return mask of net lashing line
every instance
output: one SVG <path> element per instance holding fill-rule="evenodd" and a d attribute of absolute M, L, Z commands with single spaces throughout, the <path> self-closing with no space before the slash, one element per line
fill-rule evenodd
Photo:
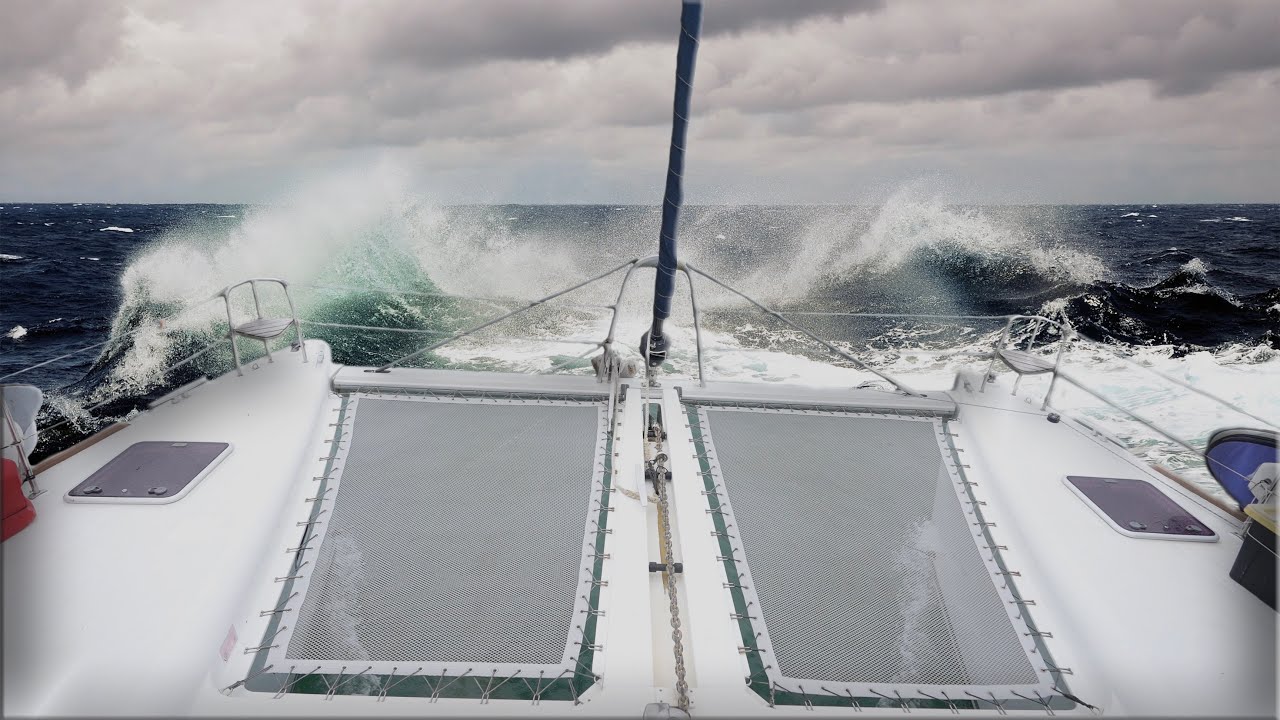
<path fill-rule="evenodd" d="M 593 641 L 596 618 L 605 614 L 597 609 L 600 565 L 609 555 L 599 550 L 610 530 L 605 527 L 608 491 L 613 469 L 607 452 L 601 455 L 598 450 L 608 434 L 593 420 L 597 446 L 594 463 L 596 498 L 589 502 L 588 512 L 600 518 L 589 517 L 587 555 L 593 567 L 582 580 L 589 585 L 583 595 L 587 629 L 581 621 L 570 630 L 570 646 L 580 648 L 566 659 L 571 664 L 549 674 L 542 668 L 535 677 L 519 669 L 508 675 L 491 670 L 485 683 L 477 679 L 474 690 L 464 690 L 444 680 L 450 669 L 443 670 L 440 681 L 406 693 L 421 696 L 429 692 L 434 701 L 448 688 L 488 703 L 495 693 L 517 678 L 526 683 L 535 704 L 551 697 L 579 703 L 579 681 L 595 682 L 601 679 L 590 668 L 590 655 L 604 648 Z M 262 643 L 245 651 L 259 656 L 245 678 L 226 688 L 227 692 L 246 685 L 283 665 L 264 662 L 270 651 L 281 644 L 276 638 L 289 629 L 281 618 L 295 611 L 299 593 L 289 586 L 302 578 L 304 569 L 311 565 L 310 554 L 317 550 L 314 532 L 332 506 L 320 508 L 321 503 L 332 503 L 334 487 L 323 487 L 341 475 L 356 406 L 350 395 L 344 395 L 337 421 L 327 425 L 334 430 L 329 454 L 317 459 L 326 464 L 322 473 L 311 478 L 320 486 L 305 502 L 317 504 L 306 520 L 296 524 L 306 528 L 299 544 L 286 550 L 293 558 L 288 573 L 273 579 L 286 585 L 276 606 L 259 614 L 271 619 Z M 297 670 L 311 666 L 304 660 L 289 664 L 289 671 L 282 673 L 276 698 L 295 692 L 313 692 L 331 697 L 335 694 L 376 694 L 379 701 L 404 682 L 421 682 L 428 665 L 395 666 L 388 675 L 371 665 L 348 664 L 327 672 L 322 664 L 298 676 Z M 461 393 L 432 393 L 437 397 L 391 393 L 395 399 L 434 400 L 464 408 L 488 401 L 501 401 L 494 392 L 483 398 Z M 591 408 L 598 417 L 600 402 L 578 398 L 568 400 L 539 398 L 543 403 L 552 402 L 559 406 Z M 505 392 L 512 408 L 534 405 L 539 401 Z M 368 693 L 352 690 L 363 683 Z M 512 694 L 504 690 L 503 699 L 513 699 Z M 368 400 L 388 400 L 371 394 Z M 301 689 L 309 680 L 314 689 Z M 396 677 L 403 669 L 408 675 Z M 354 400 L 367 395 L 361 392 Z"/>
<path fill-rule="evenodd" d="M 870 688 L 870 697 L 860 697 L 845 688 L 837 691 L 820 684 L 821 696 L 803 681 L 792 680 L 784 685 L 768 675 L 774 664 L 765 664 L 763 653 L 769 650 L 760 646 L 761 632 L 753 632 L 756 640 L 739 647 L 739 651 L 755 657 L 758 669 L 746 678 L 746 683 L 772 704 L 796 704 L 806 706 L 837 704 L 858 709 L 864 706 L 896 706 L 906 711 L 923 706 L 945 707 L 954 712 L 964 709 L 994 708 L 1003 714 L 1008 703 L 1038 707 L 1053 715 L 1052 697 L 1031 688 L 1024 693 L 1010 687 L 1009 697 L 1001 699 L 992 694 L 990 699 L 968 692 L 966 697 L 958 697 L 943 690 L 916 688 L 917 697 L 905 697 L 897 690 L 883 692 Z M 961 498 L 981 546 L 998 569 L 994 572 L 1026 626 L 1025 636 L 1034 642 L 1033 656 L 1040 660 L 1038 670 L 1053 677 L 1052 691 L 1066 700 L 1090 708 L 1094 707 L 1069 692 L 1063 677 L 1072 673 L 1070 668 L 1055 666 L 1042 639 L 1053 636 L 1034 625 L 1027 608 L 1035 602 L 1022 597 L 1013 584 L 1013 578 L 1021 574 L 1006 567 L 998 551 L 1007 547 L 996 544 L 991 534 L 992 523 L 985 520 L 981 509 L 986 503 L 975 496 L 973 488 L 978 484 L 963 476 L 964 465 L 958 461 L 955 434 L 944 421 L 938 427 L 938 445 L 947 449 L 940 458 L 955 474 L 956 483 L 964 492 Z M 741 597 L 741 591 L 749 589 L 747 571 L 736 545 L 728 543 L 736 538 L 732 513 L 719 482 L 720 466 L 710 442 L 708 425 L 698 421 L 699 409 L 689 404 L 687 411 L 691 432 L 697 432 L 697 437 L 691 437 L 694 459 L 699 463 L 709 507 L 706 512 L 718 521 L 711 533 L 722 546 L 716 561 L 733 570 L 725 587 L 739 594 L 731 620 L 746 624 L 759 619 L 758 605 Z M 834 410 L 811 414 L 842 415 Z M 744 640 L 750 634 L 744 630 Z"/>

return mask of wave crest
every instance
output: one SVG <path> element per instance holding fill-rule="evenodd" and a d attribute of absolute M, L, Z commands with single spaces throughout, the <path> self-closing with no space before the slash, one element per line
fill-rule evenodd
<path fill-rule="evenodd" d="M 897 190 L 877 210 L 864 229 L 859 232 L 848 217 L 827 218 L 810 226 L 796 236 L 796 258 L 783 273 L 761 272 L 753 281 L 768 288 L 772 300 L 800 300 L 817 289 L 867 276 L 887 276 L 909 269 L 973 281 L 1015 281 L 1021 278 L 1048 283 L 1090 284 L 1108 276 L 1106 264 L 1096 256 L 1064 244 L 1060 237 L 1020 215 L 1021 209 L 1009 208 L 998 217 L 991 208 L 966 207 L 947 203 L 945 195 L 918 181 Z M 782 278 L 770 283 L 770 276 Z"/>

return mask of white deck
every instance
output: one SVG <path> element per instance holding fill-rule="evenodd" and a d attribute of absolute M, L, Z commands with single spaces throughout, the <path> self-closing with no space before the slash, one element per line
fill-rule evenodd
<path fill-rule="evenodd" d="M 170 714 L 639 715 L 651 701 L 674 702 L 668 610 L 659 575 L 647 572 L 647 561 L 657 560 L 654 506 L 614 493 L 608 545 L 596 672 L 603 677 L 582 696 L 582 703 L 497 700 L 337 696 L 221 691 L 246 676 L 251 658 L 244 649 L 259 644 L 279 590 L 273 581 L 299 537 L 296 518 L 323 467 L 339 397 L 331 392 L 335 372 L 343 385 L 366 380 L 391 387 L 449 388 L 461 380 L 446 372 L 397 370 L 383 375 L 334 367 L 323 342 L 308 341 L 309 365 L 289 351 L 239 377 L 233 372 L 191 390 L 190 397 L 143 414 L 123 430 L 41 474 L 36 523 L 4 543 L 4 714 Z M 1032 613 L 1058 666 L 1070 668 L 1070 692 L 1111 715 L 1273 715 L 1276 710 L 1275 613 L 1227 576 L 1240 544 L 1238 522 L 1175 485 L 1114 444 L 1068 419 L 1052 424 L 1034 407 L 1010 395 L 1004 378 L 984 393 L 952 390 L 959 416 L 948 422 L 988 519 L 1024 597 L 1036 600 Z M 678 580 L 693 714 L 851 715 L 850 708 L 771 707 L 743 684 L 748 671 L 722 576 L 694 458 L 673 449 L 692 446 L 688 428 L 679 422 L 667 424 L 672 454 L 675 552 L 686 568 Z M 169 505 L 70 504 L 63 494 L 128 445 L 143 440 L 230 441 L 236 450 L 186 497 Z M 1218 532 L 1216 544 L 1130 539 L 1112 530 L 1063 485 L 1064 468 L 1071 473 L 1146 478 Z M 641 406 L 635 394 L 619 407 L 615 484 L 641 491 Z M 682 418 L 674 381 L 654 395 L 668 418 Z M 577 377 L 549 380 L 543 392 L 593 392 Z M 232 627 L 236 638 L 227 661 L 218 653 Z M 494 389 L 510 391 L 521 382 L 503 377 Z M 863 708 L 863 712 L 899 715 L 899 708 Z M 849 391 L 808 389 L 807 398 Z M 912 714 L 951 714 L 913 709 Z"/>

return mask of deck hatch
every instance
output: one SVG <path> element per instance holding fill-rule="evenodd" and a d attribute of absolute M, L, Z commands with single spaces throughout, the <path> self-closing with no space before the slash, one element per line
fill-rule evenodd
<path fill-rule="evenodd" d="M 190 493 L 232 450 L 231 444 L 222 442 L 167 441 L 145 441 L 132 444 L 63 496 L 68 503 L 109 503 L 164 504 L 175 502 Z"/>
<path fill-rule="evenodd" d="M 1219 539 L 1216 533 L 1178 503 L 1160 491 L 1148 481 L 1129 478 L 1109 478 L 1086 476 L 1066 476 L 1064 480 L 1068 487 L 1116 531 L 1129 537 L 1157 539 L 1215 542 Z"/>
<path fill-rule="evenodd" d="M 350 430 L 335 459 L 318 529 L 304 544 L 312 548 L 295 584 L 297 616 L 273 637 L 267 663 L 328 673 L 367 671 L 370 676 L 411 672 L 536 677 L 554 678 L 574 671 L 593 578 L 591 517 L 598 515 L 606 435 L 600 402 L 507 398 L 355 395 L 347 402 Z"/>
<path fill-rule="evenodd" d="M 696 440 L 707 474 L 709 510 L 734 560 L 724 562 L 747 652 L 761 659 L 767 691 L 814 692 L 821 688 L 841 696 L 937 699 L 939 692 L 1030 698 L 1053 687 L 1015 594 L 983 537 L 981 519 L 963 503 L 970 499 L 949 455 L 942 423 L 936 419 L 811 410 L 695 406 Z"/>

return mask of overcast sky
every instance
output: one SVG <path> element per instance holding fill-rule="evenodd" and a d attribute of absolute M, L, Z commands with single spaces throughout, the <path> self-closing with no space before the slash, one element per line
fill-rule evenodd
<path fill-rule="evenodd" d="M 4 0 L 0 25 L 0 201 L 251 202 L 268 200 L 312 178 L 361 174 L 388 163 L 404 169 L 423 196 L 438 202 L 591 202 L 656 204 L 660 200 L 669 136 L 679 4 L 676 0 L 236 0 Z M 1033 202 L 1280 202 L 1280 1 L 1176 0 L 943 1 L 707 0 L 695 85 L 685 190 L 690 203 L 871 202 L 905 182 L 935 177 L 962 201 Z"/>

